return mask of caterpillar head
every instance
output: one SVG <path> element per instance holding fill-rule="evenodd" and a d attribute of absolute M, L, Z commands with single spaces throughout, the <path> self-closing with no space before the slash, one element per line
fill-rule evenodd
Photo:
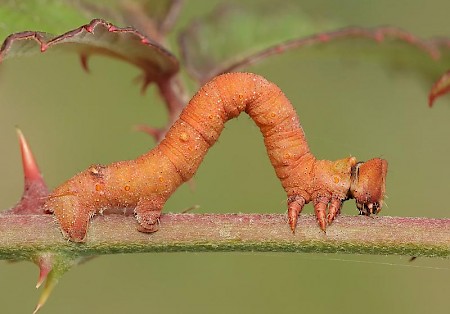
<path fill-rule="evenodd" d="M 358 162 L 352 169 L 350 194 L 350 198 L 355 198 L 357 207 L 359 210 L 360 214 L 367 215 L 376 214 L 382 209 L 385 190 L 385 179 L 386 177 L 388 164 L 386 160 L 378 158 L 374 158 L 365 162 Z"/>

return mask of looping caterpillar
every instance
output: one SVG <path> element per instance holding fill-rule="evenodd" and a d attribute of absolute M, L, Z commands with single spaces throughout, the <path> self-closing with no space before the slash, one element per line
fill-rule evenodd
<path fill-rule="evenodd" d="M 354 198 L 361 214 L 370 215 L 382 209 L 385 187 L 385 179 L 387 171 L 387 161 L 377 158 L 364 162 L 357 162 L 354 156 L 335 161 L 317 160 L 310 151 L 296 112 L 287 98 L 277 86 L 260 76 L 249 73 L 230 73 L 218 76 L 201 88 L 189 103 L 158 146 L 134 160 L 116 162 L 106 166 L 94 165 L 70 179 L 54 190 L 44 205 L 46 211 L 55 213 L 64 234 L 72 241 L 81 242 L 85 240 L 90 218 L 96 214 L 115 209 L 133 210 L 140 230 L 144 232 L 157 231 L 160 214 L 167 199 L 182 183 L 192 178 L 210 147 L 217 141 L 227 121 L 238 116 L 243 110 L 249 115 L 261 130 L 269 158 L 288 197 L 288 216 L 291 229 L 295 230 L 297 218 L 306 203 L 313 202 L 316 216 L 320 227 L 325 230 L 327 223 L 331 223 L 339 213 L 344 200 Z"/>

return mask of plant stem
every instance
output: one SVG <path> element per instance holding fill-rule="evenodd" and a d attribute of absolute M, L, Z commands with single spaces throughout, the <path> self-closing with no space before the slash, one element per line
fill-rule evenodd
<path fill-rule="evenodd" d="M 326 234 L 320 230 L 313 215 L 302 215 L 299 220 L 296 234 L 292 234 L 287 223 L 286 215 L 279 214 L 162 214 L 160 230 L 152 234 L 146 234 L 135 231 L 136 223 L 133 217 L 118 215 L 107 215 L 94 218 L 90 227 L 87 242 L 82 244 L 69 242 L 62 237 L 54 217 L 50 215 L 11 215 L 1 214 L 0 219 L 0 259 L 28 259 L 38 252 L 55 252 L 78 256 L 123 253 L 188 251 L 196 252 L 207 251 L 261 251 L 371 254 L 444 257 L 450 257 L 450 219 L 412 218 L 388 217 L 340 216 L 327 230 Z"/>

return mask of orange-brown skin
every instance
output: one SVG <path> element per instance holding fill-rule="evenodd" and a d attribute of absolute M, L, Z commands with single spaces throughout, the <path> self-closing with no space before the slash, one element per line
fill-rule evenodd
<path fill-rule="evenodd" d="M 342 201 L 355 196 L 360 213 L 367 214 L 376 213 L 382 208 L 387 162 L 378 158 L 359 164 L 353 156 L 335 161 L 317 160 L 310 151 L 296 113 L 289 101 L 277 86 L 260 76 L 249 73 L 232 73 L 218 76 L 204 86 L 192 99 L 158 146 L 135 160 L 117 162 L 107 166 L 95 165 L 77 175 L 54 190 L 45 204 L 46 210 L 55 213 L 63 232 L 70 240 L 80 242 L 85 240 L 90 218 L 100 212 L 115 209 L 134 210 L 140 231 L 153 232 L 157 230 L 160 214 L 166 201 L 179 186 L 193 177 L 210 147 L 217 141 L 227 121 L 246 111 L 261 130 L 270 160 L 288 196 L 288 216 L 291 229 L 295 230 L 298 216 L 305 203 L 313 202 L 318 223 L 323 230 L 339 214 Z"/>

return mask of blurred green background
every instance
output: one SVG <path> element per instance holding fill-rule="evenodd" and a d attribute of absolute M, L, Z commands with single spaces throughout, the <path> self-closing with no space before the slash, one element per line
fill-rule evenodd
<path fill-rule="evenodd" d="M 156 254 L 102 256 L 72 270 L 62 278 L 42 313 L 291 313 L 449 313 L 450 264 L 448 260 L 420 258 L 410 264 L 408 257 L 263 253 L 160 253 Z M 337 58 L 302 59 L 290 52 L 272 58 L 250 69 L 277 83 L 296 106 L 312 150 L 319 158 L 338 159 L 351 154 L 362 160 L 381 156 L 389 161 L 386 207 L 380 215 L 405 216 L 450 217 L 448 201 L 450 170 L 448 163 L 450 152 L 450 98 L 444 96 L 432 110 L 427 107 L 427 93 L 430 86 L 414 76 L 394 73 L 373 62 L 342 62 Z M 92 58 L 90 74 L 84 73 L 75 55 L 44 54 L 30 58 L 12 59 L 1 65 L 0 74 L 0 142 L 3 149 L 0 158 L 0 209 L 10 208 L 22 194 L 22 170 L 14 127 L 18 124 L 28 138 L 49 186 L 53 187 L 91 164 L 134 158 L 155 145 L 150 136 L 132 131 L 133 124 L 164 125 L 166 117 L 164 106 L 151 87 L 143 97 L 133 80 L 140 72 L 126 64 L 104 58 Z M 165 212 L 178 212 L 194 205 L 201 205 L 197 212 L 281 213 L 285 211 L 285 196 L 268 161 L 259 131 L 246 115 L 228 123 L 218 143 L 211 149 L 195 178 L 194 186 L 185 185 L 178 190 L 166 205 Z M 449 17 L 450 3 L 444 0 L 422 1 L 322 1 L 303 3 L 304 10 L 320 22 L 331 20 L 338 26 L 358 25 L 362 26 L 395 25 L 421 36 L 450 36 Z M 33 289 L 38 273 L 36 266 L 30 263 L 11 264 L 1 261 L 0 266 L 0 313 L 31 313 L 41 292 Z M 181 27 L 193 18 L 211 11 L 217 2 L 191 1 L 185 5 L 180 22 Z M 343 214 L 357 214 L 354 203 L 347 202 Z"/>

